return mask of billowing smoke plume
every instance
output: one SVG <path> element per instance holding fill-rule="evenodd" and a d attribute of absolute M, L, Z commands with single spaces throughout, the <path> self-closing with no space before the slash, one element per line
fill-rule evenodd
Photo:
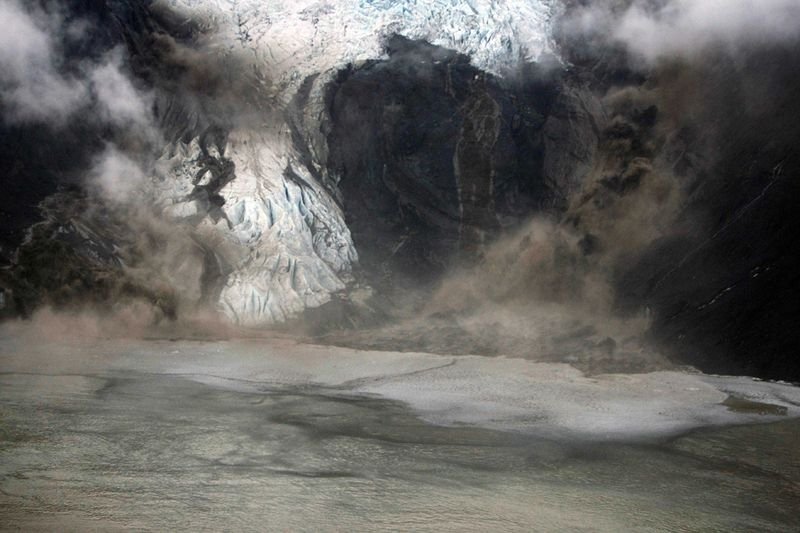
<path fill-rule="evenodd" d="M 153 111 L 154 97 L 151 93 L 135 87 L 129 76 L 123 73 L 124 53 L 120 48 L 116 48 L 105 56 L 104 62 L 90 69 L 89 76 L 92 92 L 96 99 L 100 118 L 118 127 L 124 127 L 141 135 L 154 135 L 153 126 Z"/>
<path fill-rule="evenodd" d="M 81 192 L 63 192 L 46 200 L 41 206 L 45 221 L 32 228 L 16 257 L 14 291 L 21 313 L 30 315 L 32 306 L 93 306 L 108 301 L 119 318 L 137 308 L 135 314 L 157 318 L 174 313 L 174 299 L 168 282 L 157 269 L 147 268 L 162 247 L 151 244 L 155 234 L 179 238 L 180 232 L 159 231 L 157 219 L 148 212 L 147 176 L 163 140 L 154 112 L 155 92 L 133 76 L 126 46 L 105 42 L 95 22 L 77 15 L 61 3 L 0 0 L 0 23 L 5 30 L 0 35 L 0 103 L 5 127 L 25 131 L 43 131 L 40 142 L 60 143 L 64 137 L 75 140 L 71 163 L 87 166 L 74 170 Z"/>

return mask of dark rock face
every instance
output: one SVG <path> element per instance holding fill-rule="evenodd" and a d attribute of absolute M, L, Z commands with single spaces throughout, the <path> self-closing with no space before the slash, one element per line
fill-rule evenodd
<path fill-rule="evenodd" d="M 137 277 L 124 271 L 123 265 L 137 266 L 148 260 L 143 257 L 153 251 L 143 249 L 140 240 L 147 242 L 157 236 L 132 234 L 128 222 L 119 213 L 100 209 L 85 195 L 72 191 L 50 195 L 39 207 L 41 215 L 46 218 L 30 228 L 27 239 L 16 251 L 13 268 L 0 270 L 0 286 L 7 295 L 6 307 L 0 311 L 26 317 L 44 305 L 59 309 L 79 310 L 83 309 L 108 310 L 139 302 L 153 306 L 162 317 L 174 318 L 176 311 L 176 299 L 167 283 L 145 276 Z"/>
<path fill-rule="evenodd" d="M 596 155 L 595 184 L 585 183 L 581 200 L 601 214 L 624 202 L 639 201 L 642 180 L 648 178 L 631 163 L 638 159 L 664 174 L 681 199 L 662 238 L 624 254 L 614 266 L 614 288 L 619 312 L 647 312 L 653 319 L 651 338 L 678 362 L 688 363 L 708 372 L 753 375 L 766 378 L 800 380 L 800 333 L 795 325 L 800 309 L 793 296 L 800 288 L 798 273 L 800 257 L 794 242 L 800 229 L 796 208 L 800 167 L 800 101 L 800 77 L 793 67 L 800 59 L 800 42 L 773 46 L 757 45 L 732 55 L 730 50 L 707 50 L 690 61 L 679 61 L 646 70 L 632 68 L 626 51 L 599 32 L 582 39 L 567 35 L 561 37 L 561 52 L 598 95 L 627 92 L 639 98 L 644 94 L 657 97 L 621 113 L 622 120 L 603 127 Z M 614 244 L 587 232 L 586 252 L 592 254 Z M 589 4 L 579 0 L 570 7 Z M 602 113 L 614 113 L 607 105 Z"/>
<path fill-rule="evenodd" d="M 329 89 L 330 121 L 328 169 L 336 178 L 351 229 L 365 268 L 425 279 L 441 274 L 456 258 L 476 258 L 482 245 L 504 228 L 512 227 L 530 214 L 560 207 L 570 187 L 575 161 L 589 154 L 546 159 L 545 147 L 561 134 L 568 135 L 576 128 L 570 117 L 576 106 L 560 97 L 561 80 L 531 67 L 516 80 L 508 83 L 470 66 L 468 58 L 445 49 L 395 36 L 388 43 L 389 60 L 372 62 L 343 71 Z M 562 116 L 548 122 L 551 109 L 558 106 Z"/>
<path fill-rule="evenodd" d="M 800 77 L 795 70 L 787 67 L 800 61 L 800 51 L 796 48 L 763 49 L 738 59 L 736 67 L 724 57 L 704 69 L 705 78 L 694 96 L 705 108 L 696 123 L 704 126 L 708 149 L 705 168 L 686 184 L 689 200 L 678 222 L 683 231 L 671 239 L 655 243 L 619 281 L 621 297 L 647 304 L 656 314 L 652 334 L 676 357 L 709 372 L 750 374 L 762 377 L 800 381 L 800 332 L 796 325 L 800 307 L 795 297 L 800 287 L 800 254 L 796 245 L 800 224 L 796 206 L 800 193 L 800 124 L 795 117 L 800 116 Z M 760 96 L 752 92 L 755 87 L 764 91 Z"/>
<path fill-rule="evenodd" d="M 631 71 L 624 53 L 602 42 L 596 50 L 564 49 L 574 61 L 571 70 L 555 78 L 525 77 L 513 84 L 476 71 L 462 57 L 422 44 L 396 39 L 390 43 L 390 60 L 344 71 L 330 91 L 329 170 L 336 174 L 349 221 L 366 266 L 419 278 L 422 272 L 436 277 L 456 257 L 479 260 L 481 244 L 533 213 L 565 213 L 564 224 L 583 235 L 577 246 L 587 256 L 615 253 L 612 270 L 618 310 L 652 315 L 651 338 L 674 359 L 715 373 L 741 373 L 769 378 L 800 380 L 800 332 L 795 325 L 800 309 L 793 296 L 800 288 L 800 257 L 794 242 L 800 230 L 795 204 L 799 195 L 800 141 L 800 76 L 787 66 L 800 62 L 800 48 L 792 45 L 752 51 L 734 59 L 724 53 L 714 54 L 696 64 L 675 66 L 647 73 Z M 625 209 L 654 209 L 653 219 L 663 218 L 662 237 L 629 244 L 639 227 L 626 234 Z"/>
<path fill-rule="evenodd" d="M 39 203 L 59 189 L 79 185 L 81 180 L 77 172 L 87 167 L 92 153 L 100 146 L 98 134 L 92 127 L 73 125 L 63 137 L 64 142 L 57 141 L 63 132 L 55 132 L 44 126 L 27 127 L 0 125 L 0 160 L 4 161 L 3 193 L 0 197 L 0 264 L 8 264 L 16 248 L 21 242 L 27 229 L 41 218 Z M 93 149 L 86 145 L 93 145 Z"/>

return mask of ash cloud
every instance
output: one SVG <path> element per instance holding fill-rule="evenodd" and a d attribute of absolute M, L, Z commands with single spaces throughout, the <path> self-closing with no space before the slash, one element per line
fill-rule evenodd
<path fill-rule="evenodd" d="M 226 268 L 204 218 L 203 190 L 196 190 L 198 213 L 191 219 L 175 219 L 156 201 L 160 179 L 171 179 L 158 171 L 164 152 L 189 139 L 200 139 L 205 159 L 223 165 L 228 128 L 243 127 L 260 128 L 276 109 L 269 92 L 271 81 L 251 60 L 233 52 L 222 53 L 207 42 L 208 31 L 162 7 L 135 3 L 99 3 L 89 6 L 67 0 L 49 1 L 0 0 L 0 23 L 12 30 L 0 35 L 0 128 L 20 136 L 23 153 L 12 154 L 12 167 L 22 168 L 13 185 L 40 204 L 24 239 L 16 240 L 9 273 L 0 272 L 0 289 L 14 295 L 16 315 L 35 317 L 37 308 L 84 319 L 119 320 L 122 330 L 141 331 L 139 320 L 131 327 L 130 316 L 141 315 L 146 326 L 173 327 L 176 319 L 213 324 L 218 320 L 212 307 Z M 45 188 L 39 175 L 24 172 L 33 157 L 47 174 Z M 41 157 L 41 146 L 51 145 L 58 158 Z"/>
<path fill-rule="evenodd" d="M 673 0 L 656 9 L 648 9 L 639 2 L 625 12 L 615 32 L 615 37 L 624 42 L 634 51 L 650 61 L 673 55 L 690 56 L 709 46 L 720 45 L 734 53 L 747 46 L 795 41 L 800 37 L 800 4 L 795 0 Z"/>
<path fill-rule="evenodd" d="M 155 91 L 133 75 L 128 47 L 121 39 L 108 39 L 97 21 L 80 15 L 65 2 L 21 2 L 14 0 L 0 0 L 0 23 L 8 30 L 0 33 L 0 106 L 4 128 L 38 144 L 54 144 L 53 151 L 58 155 L 65 135 L 74 151 L 68 161 L 77 168 L 67 170 L 79 186 L 50 195 L 39 207 L 45 220 L 28 230 L 28 236 L 13 258 L 14 280 L 0 279 L 4 290 L 9 283 L 18 301 L 18 313 L 30 316 L 34 307 L 49 306 L 83 310 L 111 305 L 110 314 L 122 318 L 132 310 L 150 309 L 147 321 L 155 322 L 174 313 L 176 297 L 169 283 L 170 262 L 162 256 L 170 252 L 180 257 L 192 240 L 181 232 L 171 231 L 148 206 L 147 193 L 150 170 L 164 142 L 155 112 Z M 68 183 L 57 157 L 48 162 L 46 155 L 36 166 L 53 173 L 55 184 Z M 43 177 L 22 174 L 29 183 L 13 183 L 17 190 L 37 189 Z M 19 161 L 11 167 L 24 168 L 30 156 L 27 152 L 17 155 Z M 166 245 L 153 245 L 154 239 Z"/>

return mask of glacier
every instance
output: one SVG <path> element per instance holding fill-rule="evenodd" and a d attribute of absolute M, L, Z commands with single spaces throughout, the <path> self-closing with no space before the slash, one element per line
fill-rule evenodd
<path fill-rule="evenodd" d="M 325 84 L 344 66 L 385 57 L 384 40 L 393 34 L 426 41 L 466 54 L 477 68 L 500 74 L 509 73 L 523 63 L 538 60 L 555 52 L 550 27 L 560 8 L 557 0 L 385 1 L 353 0 L 344 1 L 160 0 L 154 4 L 195 22 L 201 28 L 203 49 L 223 60 L 242 57 L 255 73 L 254 83 L 279 111 L 260 124 L 233 125 L 225 143 L 210 150 L 201 144 L 202 131 L 170 143 L 155 166 L 152 191 L 155 203 L 169 221 L 194 223 L 196 234 L 212 247 L 226 278 L 214 306 L 233 322 L 247 327 L 283 322 L 306 309 L 322 305 L 351 285 L 359 256 L 337 199 L 336 183 L 324 167 L 327 150 L 323 126 L 327 112 L 323 101 Z M 206 184 L 210 178 L 199 163 L 210 156 L 220 164 L 233 164 L 233 175 L 217 193 L 225 201 L 216 217 L 207 217 L 209 202 L 191 193 L 197 186 Z M 304 81 L 315 78 L 301 110 L 292 105 Z M 300 133 L 306 154 L 301 154 L 292 133 Z"/>
<path fill-rule="evenodd" d="M 235 323 L 245 326 L 282 322 L 306 308 L 322 305 L 330 299 L 330 295 L 343 290 L 351 279 L 350 270 L 358 258 L 341 211 L 332 199 L 296 161 L 289 138 L 279 132 L 235 131 L 229 135 L 224 155 L 235 165 L 235 178 L 219 191 L 225 203 L 221 207 L 223 215 L 215 221 L 209 217 L 202 217 L 195 230 L 205 243 L 212 243 L 219 260 L 229 273 L 219 295 L 218 308 Z M 203 213 L 207 207 L 196 205 L 202 201 L 192 196 L 199 161 L 203 154 L 200 142 L 195 138 L 187 143 L 179 142 L 168 148 L 157 166 L 160 176 L 154 182 L 158 190 L 156 198 L 165 216 L 177 222 L 186 221 Z"/>
<path fill-rule="evenodd" d="M 497 73 L 515 68 L 522 62 L 539 60 L 556 50 L 551 27 L 562 6 L 558 0 L 348 0 L 340 1 L 300 0 L 288 2 L 276 0 L 160 0 L 173 10 L 204 21 L 208 28 L 213 28 L 215 45 L 224 50 L 243 48 L 250 51 L 259 62 L 277 70 L 285 81 L 351 63 L 383 56 L 383 41 L 388 35 L 397 34 L 412 39 L 420 39 L 470 56 L 475 67 Z"/>

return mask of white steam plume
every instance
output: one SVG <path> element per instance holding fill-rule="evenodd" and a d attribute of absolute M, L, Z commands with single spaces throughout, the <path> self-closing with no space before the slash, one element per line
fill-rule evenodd
<path fill-rule="evenodd" d="M 11 123 L 45 122 L 60 125 L 72 114 L 87 103 L 89 94 L 85 83 L 59 73 L 58 68 L 60 60 L 56 51 L 57 44 L 53 37 L 64 24 L 57 15 L 38 12 L 28 12 L 15 0 L 0 0 L 0 25 L 3 29 L 0 33 L 0 95 L 2 99 L 4 121 Z"/>
<path fill-rule="evenodd" d="M 105 55 L 104 62 L 92 68 L 89 74 L 92 90 L 96 98 L 100 116 L 104 121 L 116 126 L 135 127 L 139 128 L 145 132 L 152 128 L 152 113 L 153 95 L 136 88 L 129 78 L 123 73 L 123 52 L 118 48 Z"/>
<path fill-rule="evenodd" d="M 108 144 L 104 152 L 96 158 L 95 163 L 89 174 L 91 183 L 100 194 L 102 198 L 113 203 L 123 203 L 129 201 L 142 187 L 145 182 L 146 177 L 139 164 L 112 144 Z"/>
<path fill-rule="evenodd" d="M 611 9 L 612 2 L 598 3 L 581 10 L 567 22 L 567 28 L 582 33 L 600 33 L 611 36 L 618 41 L 624 43 L 631 53 L 651 63 L 667 57 L 685 57 L 690 59 L 711 46 L 721 47 L 733 54 L 753 46 L 778 44 L 800 40 L 800 0 L 664 0 L 657 2 L 646 0 L 633 0 L 628 7 L 622 10 Z"/>
<path fill-rule="evenodd" d="M 86 20 L 71 20 L 58 9 L 58 4 L 50 4 L 47 11 L 12 0 L 0 0 L 0 24 L 4 29 L 0 34 L 0 98 L 2 102 L 3 120 L 8 124 L 43 124 L 59 130 L 72 120 L 84 120 L 102 127 L 111 126 L 116 133 L 115 143 L 108 143 L 104 151 L 96 156 L 93 166 L 88 172 L 89 184 L 103 199 L 116 203 L 126 202 L 144 183 L 145 176 L 134 155 L 158 143 L 160 136 L 153 120 L 153 93 L 139 88 L 125 72 L 126 52 L 119 46 L 96 60 L 85 59 L 68 70 L 63 46 L 84 39 L 93 28 Z"/>
<path fill-rule="evenodd" d="M 3 120 L 8 124 L 37 123 L 59 128 L 81 111 L 81 118 L 133 131 L 137 135 L 152 139 L 152 95 L 138 88 L 124 72 L 124 52 L 118 47 L 96 62 L 86 60 L 69 71 L 65 67 L 67 60 L 63 53 L 66 44 L 82 40 L 91 28 L 85 20 L 70 21 L 56 8 L 46 12 L 31 6 L 25 6 L 16 0 L 0 0 L 0 72 L 0 98 L 2 102 Z"/>

